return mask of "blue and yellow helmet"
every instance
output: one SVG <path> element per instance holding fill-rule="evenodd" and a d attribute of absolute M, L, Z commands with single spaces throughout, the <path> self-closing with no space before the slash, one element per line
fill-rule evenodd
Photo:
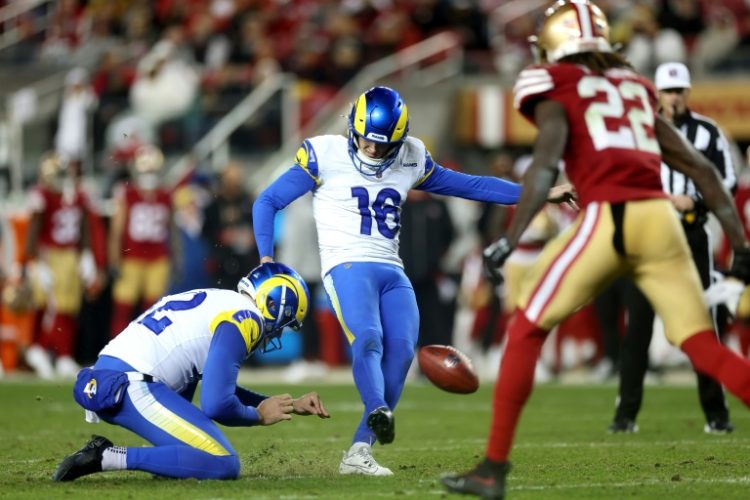
<path fill-rule="evenodd" d="M 265 326 L 261 344 L 266 351 L 269 344 L 273 344 L 273 340 L 280 336 L 284 328 L 288 327 L 296 330 L 301 327 L 308 311 L 310 300 L 309 290 L 303 278 L 290 267 L 280 263 L 271 262 L 262 264 L 252 270 L 238 282 L 237 290 L 253 299 L 265 321 Z"/>
<path fill-rule="evenodd" d="M 375 175 L 379 176 L 393 164 L 403 143 L 408 135 L 409 127 L 409 119 L 407 107 L 399 93 L 390 88 L 382 86 L 376 86 L 361 94 L 353 105 L 349 117 L 349 155 L 356 168 L 363 174 L 368 176 Z M 390 151 L 381 159 L 372 159 L 358 151 L 357 136 L 378 143 L 391 145 Z"/>

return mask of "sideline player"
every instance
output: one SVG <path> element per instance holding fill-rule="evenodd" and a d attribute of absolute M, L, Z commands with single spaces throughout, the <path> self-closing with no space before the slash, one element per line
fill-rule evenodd
<path fill-rule="evenodd" d="M 624 59 L 610 48 L 608 22 L 599 8 L 585 0 L 560 0 L 547 10 L 537 42 L 543 64 L 524 69 L 515 86 L 515 106 L 539 128 L 532 164 L 524 178 L 524 189 L 508 235 L 484 250 L 489 269 L 495 274 L 512 251 L 525 227 L 543 204 L 546 189 L 556 177 L 560 158 L 565 159 L 565 170 L 577 192 L 582 210 L 573 226 L 550 243 L 525 281 L 516 311 L 509 324 L 508 341 L 494 393 L 493 414 L 485 460 L 465 474 L 443 476 L 442 481 L 449 490 L 492 498 L 504 498 L 509 455 L 518 420 L 532 389 L 535 363 L 543 342 L 551 328 L 590 299 L 617 276 L 629 276 L 645 294 L 664 321 L 667 338 L 683 350 L 697 370 L 713 377 L 746 404 L 750 406 L 750 363 L 718 342 L 703 299 L 701 284 L 678 218 L 662 187 L 659 174 L 661 158 L 673 168 L 692 177 L 708 208 L 716 214 L 734 250 L 733 275 L 747 282 L 750 278 L 750 251 L 731 198 L 719 179 L 715 167 L 696 151 L 676 129 L 655 113 L 656 94 L 650 82 L 636 73 Z"/>
<path fill-rule="evenodd" d="M 48 379 L 55 376 L 74 377 L 80 368 L 74 358 L 78 340 L 78 322 L 84 294 L 96 290 L 91 296 L 97 295 L 103 287 L 105 253 L 97 251 L 103 242 L 103 227 L 94 212 L 90 198 L 82 188 L 80 180 L 80 163 L 64 160 L 53 152 L 42 157 L 39 166 L 39 183 L 32 188 L 29 194 L 31 216 L 25 246 L 22 276 L 30 278 L 36 296 L 45 297 L 38 339 L 25 351 L 25 360 L 41 378 Z M 83 272 L 92 263 L 84 257 L 84 250 L 91 250 L 97 269 Z M 87 274 L 98 276 L 92 280 L 83 278 Z"/>
<path fill-rule="evenodd" d="M 253 207 L 254 229 L 262 262 L 273 261 L 273 226 L 275 213 L 308 191 L 313 191 L 313 213 L 317 228 L 324 286 L 334 310 L 352 348 L 353 377 L 365 407 L 350 448 L 344 455 L 339 467 L 339 474 L 392 475 L 391 470 L 378 464 L 372 456 L 371 446 L 376 440 L 383 444 L 393 442 L 395 435 L 394 410 L 400 398 L 408 370 L 414 357 L 419 327 L 419 313 L 413 288 L 405 274 L 398 250 L 401 207 L 411 189 L 493 203 L 515 204 L 520 193 L 520 185 L 496 178 L 467 175 L 443 168 L 434 161 L 422 141 L 409 135 L 409 112 L 399 93 L 390 88 L 377 86 L 361 94 L 353 105 L 348 118 L 348 136 L 330 135 L 307 138 L 298 151 L 294 165 L 262 192 Z M 551 202 L 570 199 L 570 186 L 562 185 L 548 191 Z"/>
<path fill-rule="evenodd" d="M 175 225 L 171 191 L 159 184 L 165 157 L 160 149 L 152 145 L 144 145 L 137 149 L 133 160 L 131 180 L 117 185 L 114 190 L 114 200 L 115 210 L 111 220 L 108 246 L 110 273 L 112 280 L 112 317 L 110 327 L 110 339 L 124 330 L 137 313 L 151 306 L 167 291 L 172 263 L 180 262 L 180 246 Z"/>
<path fill-rule="evenodd" d="M 256 350 L 265 350 L 276 344 L 284 327 L 299 328 L 307 313 L 309 294 L 306 285 L 296 272 L 283 264 L 267 263 L 254 269 L 238 283 L 238 290 L 198 289 L 164 297 L 134 321 L 102 350 L 93 369 L 85 368 L 80 373 L 74 389 L 75 400 L 86 409 L 87 422 L 101 420 L 129 429 L 155 445 L 151 447 L 121 447 L 100 436 L 95 436 L 84 448 L 62 460 L 53 476 L 54 481 L 71 481 L 81 476 L 108 470 L 139 470 L 173 478 L 234 479 L 240 475 L 239 456 L 214 421 L 229 426 L 271 425 L 292 418 L 291 414 L 329 416 L 315 391 L 294 400 L 289 394 L 267 397 L 240 387 L 236 382 L 241 363 Z M 202 384 L 200 409 L 191 403 L 199 380 Z"/>

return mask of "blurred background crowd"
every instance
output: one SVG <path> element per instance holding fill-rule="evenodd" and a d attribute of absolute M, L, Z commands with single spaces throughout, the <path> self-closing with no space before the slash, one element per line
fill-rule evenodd
<path fill-rule="evenodd" d="M 0 352 L 4 373 L 34 373 L 44 378 L 70 377 L 130 321 L 163 294 L 200 287 L 234 288 L 239 278 L 259 262 L 250 219 L 253 196 L 281 169 L 291 165 L 294 150 L 303 136 L 345 132 L 344 114 L 353 96 L 378 82 L 394 86 L 406 97 L 412 119 L 411 133 L 424 139 L 437 161 L 447 167 L 518 180 L 526 167 L 533 131 L 512 113 L 510 90 L 519 71 L 533 60 L 527 39 L 535 31 L 546 1 L 528 0 L 116 0 L 0 1 L 0 156 L 2 309 L 0 313 Z M 484 281 L 479 250 L 502 234 L 514 209 L 439 198 L 413 191 L 402 212 L 401 255 L 419 301 L 422 321 L 420 344 L 453 344 L 471 354 L 483 376 L 492 378 L 502 351 L 504 325 L 520 274 L 550 239 L 572 221 L 575 213 L 559 207 L 548 207 L 537 219 L 506 270 L 506 283 L 497 289 Z M 741 151 L 750 144 L 750 92 L 750 3 L 745 0 L 599 0 L 612 25 L 612 39 L 638 70 L 649 78 L 660 63 L 678 61 L 691 67 L 696 105 L 717 120 L 732 141 L 740 179 L 748 165 Z M 302 336 L 286 332 L 282 351 L 250 359 L 251 364 L 289 365 L 284 377 L 291 381 L 324 375 L 328 368 L 348 364 L 347 347 L 322 290 L 314 227 L 307 198 L 290 206 L 279 220 L 278 260 L 296 268 L 310 284 L 315 306 Z M 548 380 L 574 369 L 602 381 L 616 374 L 616 349 L 607 351 L 605 330 L 622 331 L 623 312 L 603 322 L 591 305 L 557 328 L 539 365 L 538 380 Z M 654 366 L 681 363 L 681 359 L 656 342 Z M 726 264 L 719 231 L 715 229 L 718 268 Z M 746 341 L 728 339 L 744 350 Z"/>

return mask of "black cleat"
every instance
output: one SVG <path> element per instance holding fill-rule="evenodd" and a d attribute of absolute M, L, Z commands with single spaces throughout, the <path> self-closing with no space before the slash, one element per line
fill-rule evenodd
<path fill-rule="evenodd" d="M 505 491 L 506 475 L 510 470 L 511 466 L 509 462 L 497 463 L 486 459 L 472 470 L 463 474 L 457 475 L 445 475 L 440 479 L 444 486 L 451 492 L 477 495 L 483 499 L 492 500 L 502 500 L 505 496 Z"/>
<path fill-rule="evenodd" d="M 609 433 L 636 433 L 640 430 L 638 426 L 634 420 L 626 418 L 617 418 L 608 426 L 607 431 Z"/>
<path fill-rule="evenodd" d="M 52 477 L 52 481 L 72 481 L 82 476 L 102 471 L 102 467 L 101 463 L 104 450 L 114 445 L 105 437 L 93 435 L 91 440 L 80 450 L 64 458 L 57 468 Z"/>
<path fill-rule="evenodd" d="M 384 406 L 374 410 L 368 415 L 367 422 L 368 427 L 373 431 L 378 441 L 382 444 L 388 444 L 394 441 L 395 435 L 395 419 L 391 410 Z"/>
<path fill-rule="evenodd" d="M 727 419 L 718 419 L 707 422 L 704 427 L 704 432 L 708 434 L 728 434 L 734 432 L 734 425 Z"/>

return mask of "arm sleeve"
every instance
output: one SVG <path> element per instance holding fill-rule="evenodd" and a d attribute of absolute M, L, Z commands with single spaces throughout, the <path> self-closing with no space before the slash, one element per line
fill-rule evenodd
<path fill-rule="evenodd" d="M 237 327 L 229 322 L 222 322 L 216 329 L 213 336 L 204 370 L 200 400 L 203 412 L 212 419 L 224 425 L 231 426 L 250 426 L 258 424 L 260 419 L 254 403 L 259 404 L 265 397 L 244 390 L 239 392 L 236 383 L 240 365 L 244 361 L 247 350 L 245 342 Z"/>
<path fill-rule="evenodd" d="M 260 256 L 273 256 L 274 230 L 274 222 L 276 213 L 301 196 L 316 187 L 316 180 L 296 164 L 288 170 L 262 192 L 253 206 L 253 228 Z"/>
<path fill-rule="evenodd" d="M 710 149 L 706 154 L 708 158 L 718 169 L 724 185 L 731 193 L 735 194 L 737 186 L 737 180 L 731 153 L 731 148 L 726 138 L 718 126 L 716 128 L 716 136 Z"/>
<path fill-rule="evenodd" d="M 414 188 L 433 193 L 459 197 L 471 200 L 488 202 L 505 205 L 516 204 L 521 194 L 522 186 L 518 184 L 494 177 L 470 175 L 453 171 L 436 164 L 433 172 L 422 183 Z"/>
<path fill-rule="evenodd" d="M 245 388 L 236 385 L 235 394 L 238 398 L 242 404 L 249 406 L 256 407 L 263 401 L 268 398 L 268 396 L 254 392 Z"/>

